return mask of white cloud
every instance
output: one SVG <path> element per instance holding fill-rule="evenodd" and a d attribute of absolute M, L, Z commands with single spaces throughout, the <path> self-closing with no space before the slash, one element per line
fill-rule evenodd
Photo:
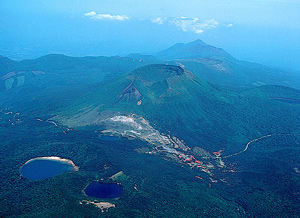
<path fill-rule="evenodd" d="M 232 24 L 228 24 L 227 27 L 232 27 L 234 25 Z"/>
<path fill-rule="evenodd" d="M 216 28 L 219 24 L 218 22 L 213 19 L 209 20 L 204 20 L 202 21 L 198 18 L 190 18 L 182 17 L 180 18 L 174 18 L 169 21 L 169 23 L 174 24 L 180 29 L 183 31 L 190 31 L 200 34 L 198 33 L 202 33 L 207 29 Z"/>
<path fill-rule="evenodd" d="M 204 30 L 200 30 L 202 29 L 198 30 L 195 30 L 195 33 L 199 34 L 204 32 Z"/>
<path fill-rule="evenodd" d="M 166 18 L 156 17 L 158 18 L 153 18 L 152 17 L 151 22 L 156 23 L 160 25 L 164 23 L 165 19 Z"/>
<path fill-rule="evenodd" d="M 179 30 L 181 30 L 185 32 L 193 32 L 199 34 L 204 32 L 205 30 L 213 28 L 215 28 L 220 24 L 215 20 L 214 19 L 208 20 L 201 20 L 198 18 L 189 18 L 182 16 L 183 17 L 175 18 L 162 18 L 160 17 L 151 19 L 152 22 L 160 25 L 164 23 L 166 23 L 177 26 Z"/>
<path fill-rule="evenodd" d="M 111 20 L 115 20 L 122 21 L 127 20 L 130 18 L 126 15 L 118 15 L 102 14 L 98 14 L 94 11 L 92 11 L 83 15 L 91 18 L 89 19 L 98 20 L 104 20 L 106 19 Z"/>
<path fill-rule="evenodd" d="M 91 11 L 91 12 L 84 14 L 84 16 L 91 16 L 91 17 L 96 15 L 96 12 L 95 11 Z"/>

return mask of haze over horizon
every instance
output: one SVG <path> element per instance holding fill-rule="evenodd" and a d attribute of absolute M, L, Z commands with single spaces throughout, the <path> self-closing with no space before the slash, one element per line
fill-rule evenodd
<path fill-rule="evenodd" d="M 199 39 L 210 45 L 222 48 L 238 59 L 256 62 L 267 65 L 300 70 L 300 26 L 298 22 L 300 18 L 300 2 L 293 0 L 258 0 L 250 2 L 234 0 L 223 2 L 215 0 L 209 2 L 192 0 L 187 4 L 183 1 L 172 1 L 168 0 L 162 1 L 151 1 L 125 0 L 121 3 L 115 0 L 105 1 L 88 0 L 84 1 L 67 1 L 49 0 L 42 1 L 31 0 L 11 1 L 5 0 L 0 2 L 0 17 L 1 21 L 0 40 L 0 55 L 19 60 L 22 59 L 33 58 L 52 53 L 56 53 L 74 56 L 98 55 L 117 55 L 124 56 L 135 52 L 150 54 L 166 49 L 176 43 L 186 43 Z"/>

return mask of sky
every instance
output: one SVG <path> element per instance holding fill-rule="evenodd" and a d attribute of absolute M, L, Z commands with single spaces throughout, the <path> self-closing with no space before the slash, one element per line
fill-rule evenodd
<path fill-rule="evenodd" d="M 29 58 L 36 58 L 51 53 L 56 53 L 74 56 L 84 56 L 91 55 L 95 56 L 106 55 L 111 56 L 116 55 L 125 56 L 132 53 L 154 54 L 171 46 L 176 43 L 186 43 L 199 39 L 211 45 L 222 48 L 238 59 L 255 62 L 271 66 L 294 69 L 300 71 L 300 0 L 192 0 L 186 1 L 178 0 L 66 0 L 0 0 L 0 55 L 19 60 Z"/>

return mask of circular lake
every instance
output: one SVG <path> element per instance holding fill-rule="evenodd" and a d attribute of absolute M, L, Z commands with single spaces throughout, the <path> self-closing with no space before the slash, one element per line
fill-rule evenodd
<path fill-rule="evenodd" d="M 84 190 L 85 194 L 88 196 L 97 198 L 108 199 L 113 199 L 118 198 L 122 195 L 123 191 L 123 187 L 121 185 L 113 183 L 114 184 L 106 184 L 95 181 L 93 182 L 91 182 Z"/>
<path fill-rule="evenodd" d="M 69 171 L 77 171 L 78 169 L 71 160 L 64 159 L 57 157 L 42 157 L 38 158 L 35 158 L 28 161 L 23 165 L 21 166 L 20 171 L 21 176 L 31 180 L 39 180 L 52 177 Z"/>

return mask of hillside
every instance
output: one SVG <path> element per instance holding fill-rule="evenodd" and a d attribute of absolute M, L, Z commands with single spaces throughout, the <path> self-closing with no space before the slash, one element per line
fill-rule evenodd
<path fill-rule="evenodd" d="M 18 87 L 25 85 L 40 87 L 49 87 L 69 85 L 91 84 L 105 80 L 112 80 L 139 67 L 151 64 L 167 64 L 180 66 L 193 73 L 198 77 L 208 82 L 219 85 L 235 88 L 242 89 L 265 85 L 279 85 L 299 89 L 300 87 L 300 76 L 295 73 L 269 67 L 254 63 L 238 60 L 233 57 L 224 50 L 207 44 L 200 40 L 185 44 L 179 43 L 169 48 L 154 55 L 131 54 L 126 57 L 70 57 L 62 55 L 48 55 L 35 59 L 18 61 L 13 61 L 4 57 L 0 57 L 0 91 Z"/>
<path fill-rule="evenodd" d="M 234 59 L 232 56 L 222 49 L 209 45 L 200 40 L 197 40 L 186 44 L 182 43 L 178 43 L 174 45 L 169 48 L 158 53 L 155 55 L 161 59 L 167 60 L 182 59 L 203 58 L 221 58 Z"/>
<path fill-rule="evenodd" d="M 2 160 L 1 180 L 3 188 L 1 202 L 4 207 L 4 214 L 8 216 L 12 214 L 10 207 L 14 210 L 13 214 L 36 216 L 45 213 L 45 205 L 40 205 L 41 201 L 46 202 L 50 199 L 53 204 L 46 205 L 55 215 L 74 216 L 97 216 L 101 213 L 98 208 L 77 203 L 88 198 L 82 194 L 82 189 L 92 181 L 100 179 L 105 182 L 112 182 L 111 178 L 120 172 L 123 176 L 112 181 L 123 184 L 125 194 L 119 199 L 114 201 L 117 207 L 108 212 L 121 216 L 125 212 L 130 216 L 138 210 L 147 216 L 157 216 L 156 208 L 163 210 L 162 218 L 168 213 L 178 214 L 178 203 L 182 208 L 189 208 L 191 215 L 198 209 L 197 216 L 216 217 L 220 214 L 216 207 L 225 213 L 239 217 L 258 217 L 263 207 L 265 213 L 275 217 L 274 207 L 290 216 L 297 214 L 300 209 L 299 198 L 294 198 L 294 189 L 299 186 L 299 178 L 300 90 L 279 86 L 262 86 L 241 90 L 230 89 L 207 83 L 180 66 L 163 64 L 153 64 L 137 68 L 116 78 L 89 84 L 61 85 L 42 87 L 31 86 L 26 84 L 0 92 L 0 100 L 1 148 L 6 154 Z M 18 177 L 21 164 L 34 157 L 55 155 L 68 158 L 80 167 L 79 171 L 67 173 L 40 181 L 32 181 Z M 16 195 L 26 199 L 25 203 L 9 198 Z M 175 204 L 162 207 L 166 200 Z M 178 217 L 184 217 L 187 211 L 183 209 Z M 141 206 L 137 206 L 139 202 L 146 202 Z M 158 193 L 164 197 L 157 198 Z"/>
<path fill-rule="evenodd" d="M 176 44 L 165 50 L 154 55 L 168 63 L 185 67 L 189 71 L 193 72 L 197 76 L 209 82 L 220 85 L 236 88 L 248 88 L 263 85 L 279 85 L 286 86 L 298 89 L 300 88 L 300 77 L 294 73 L 272 68 L 255 63 L 238 60 L 222 49 L 209 45 L 200 40 L 198 40 L 186 44 L 180 43 Z"/>
<path fill-rule="evenodd" d="M 72 85 L 89 84 L 102 81 L 103 79 L 108 80 L 117 77 L 122 74 L 149 63 L 152 63 L 141 59 L 128 58 L 115 56 L 116 57 L 70 57 L 62 55 L 53 55 L 44 56 L 37 59 L 25 60 L 17 62 L 12 61 L 6 58 L 2 58 L 0 64 L 1 74 L 0 87 L 0 91 L 18 87 L 25 85 L 36 87 L 50 87 L 66 85 Z"/>
<path fill-rule="evenodd" d="M 280 86 L 264 86 L 243 91 L 235 91 L 215 86 L 201 80 L 189 72 L 180 67 L 171 65 L 149 65 L 137 69 L 110 83 L 97 87 L 90 93 L 78 99 L 72 104 L 60 109 L 55 119 L 62 124 L 72 127 L 94 125 L 101 125 L 102 121 L 117 114 L 123 115 L 136 114 L 155 124 L 157 129 L 165 133 L 169 131 L 173 134 L 183 139 L 193 147 L 200 143 L 208 150 L 220 149 L 224 147 L 230 151 L 239 149 L 238 143 L 253 136 L 266 134 L 270 132 L 299 132 L 300 130 L 297 124 L 299 109 L 297 105 L 283 103 L 271 99 L 276 97 L 285 98 L 300 99 L 300 91 Z"/>
<path fill-rule="evenodd" d="M 112 65 L 118 60 L 128 64 L 119 69 L 123 74 L 103 80 L 103 74 L 99 73 L 98 79 L 93 78 L 90 74 L 86 74 L 87 78 L 80 73 L 73 73 L 74 66 L 71 62 L 81 60 L 77 66 L 82 66 L 91 59 L 98 63 L 98 58 L 84 58 L 80 59 L 67 57 L 63 57 L 65 61 L 60 62 L 55 66 L 46 61 L 62 57 L 51 56 L 36 60 L 37 64 L 21 64 L 29 66 L 35 66 L 39 63 L 40 68 L 46 71 L 34 71 L 32 78 L 28 79 L 31 83 L 26 83 L 27 75 L 24 70 L 23 86 L 13 80 L 13 88 L 0 93 L 1 103 L 2 108 L 14 108 L 36 116 L 45 113 L 49 115 L 60 115 L 55 118 L 64 125 L 77 126 L 100 125 L 103 119 L 118 114 L 128 115 L 135 114 L 142 116 L 151 123 L 156 124 L 156 128 L 165 133 L 169 131 L 173 134 L 185 140 L 192 146 L 202 143 L 210 150 L 218 149 L 224 146 L 231 150 L 238 150 L 238 143 L 252 135 L 269 133 L 271 127 L 276 132 L 298 131 L 297 122 L 290 122 L 299 119 L 296 115 L 298 111 L 298 106 L 269 99 L 277 98 L 300 99 L 298 90 L 277 86 L 260 86 L 242 91 L 235 91 L 231 89 L 217 86 L 200 79 L 185 68 L 174 65 L 166 65 L 162 64 L 146 65 L 137 69 L 137 65 L 143 65 L 148 61 L 135 63 L 132 59 L 114 58 L 99 58 L 111 60 Z M 4 82 L 10 79 L 20 79 L 22 75 L 13 75 Z M 129 73 L 123 72 L 131 68 L 136 68 Z M 69 64 L 69 68 L 64 70 L 63 66 Z M 65 81 L 77 81 L 76 83 L 69 83 Z M 53 73 L 58 77 L 52 77 Z M 67 80 L 60 80 L 67 77 Z"/>

